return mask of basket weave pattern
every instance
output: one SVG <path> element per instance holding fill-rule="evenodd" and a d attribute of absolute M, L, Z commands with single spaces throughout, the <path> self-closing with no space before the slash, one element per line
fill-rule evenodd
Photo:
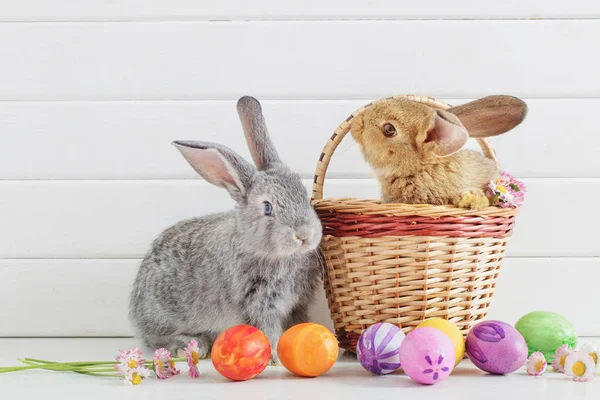
<path fill-rule="evenodd" d="M 369 326 L 378 322 L 388 322 L 398 325 L 407 333 L 426 318 L 439 317 L 450 320 L 466 334 L 474 322 L 486 316 L 495 288 L 498 275 L 518 209 L 492 207 L 477 211 L 467 210 L 452 206 L 382 204 L 376 200 L 347 198 L 323 199 L 323 187 L 326 171 L 333 153 L 350 128 L 353 118 L 364 111 L 371 103 L 356 111 L 337 128 L 327 143 L 319 159 L 313 186 L 313 204 L 322 222 L 324 235 L 321 246 L 326 260 L 325 287 L 331 314 L 340 346 L 354 352 L 359 335 Z M 446 104 L 428 96 L 401 96 L 439 108 L 449 108 Z M 479 138 L 479 143 L 485 155 L 496 162 L 495 153 L 487 141 Z"/>

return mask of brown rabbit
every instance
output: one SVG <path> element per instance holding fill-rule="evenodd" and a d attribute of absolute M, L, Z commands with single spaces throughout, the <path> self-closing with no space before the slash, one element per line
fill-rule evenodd
<path fill-rule="evenodd" d="M 435 109 L 427 105 L 406 99 L 391 99 L 374 104 L 353 120 L 351 128 L 353 137 L 359 144 L 365 159 L 374 169 L 382 188 L 382 201 L 387 203 L 432 204 L 453 204 L 464 208 L 479 209 L 489 206 L 489 201 L 484 192 L 485 186 L 500 174 L 495 163 L 478 152 L 465 149 L 461 150 L 469 137 L 480 138 L 498 135 L 508 131 L 522 122 L 527 114 L 527 106 L 522 100 L 508 96 L 489 96 L 446 110 Z"/>

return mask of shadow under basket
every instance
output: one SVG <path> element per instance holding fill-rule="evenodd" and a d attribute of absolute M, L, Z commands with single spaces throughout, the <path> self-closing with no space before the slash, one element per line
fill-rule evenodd
<path fill-rule="evenodd" d="M 371 103 L 357 110 L 337 128 L 325 147 L 318 162 L 313 187 L 312 202 L 323 224 L 322 250 L 326 260 L 326 267 L 324 283 L 334 327 L 340 346 L 346 350 L 355 351 L 357 342 L 362 332 L 371 325 L 380 322 L 388 322 L 399 326 L 406 334 L 413 329 L 424 319 L 438 317 L 449 320 L 466 334 L 475 322 L 486 317 L 496 285 L 496 281 L 513 228 L 518 209 L 493 207 L 475 211 L 449 206 L 394 204 L 381 204 L 378 200 L 346 198 L 323 199 L 323 184 L 330 159 L 340 142 L 349 131 L 353 118 L 375 103 Z M 448 104 L 429 97 L 409 95 L 392 98 L 405 98 L 443 109 L 450 108 Z M 487 140 L 477 139 L 486 157 L 496 161 L 494 152 Z"/>

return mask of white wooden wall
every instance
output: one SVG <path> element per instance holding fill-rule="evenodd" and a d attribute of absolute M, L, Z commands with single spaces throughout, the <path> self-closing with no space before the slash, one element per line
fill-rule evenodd
<path fill-rule="evenodd" d="M 599 132 L 597 118 L 600 107 L 600 57 L 597 51 L 600 34 L 600 2 L 581 0 L 433 1 L 395 0 L 253 0 L 139 0 L 90 1 L 1 0 L 0 13 L 0 336 L 111 336 L 132 334 L 126 318 L 129 288 L 141 256 L 158 232 L 184 218 L 229 208 L 232 204 L 225 193 L 198 179 L 170 143 L 174 139 L 218 140 L 248 156 L 235 110 L 235 99 L 247 93 L 262 99 L 268 125 L 283 158 L 309 182 L 322 147 L 338 123 L 359 106 L 375 98 L 402 93 L 428 94 L 458 104 L 483 95 L 505 93 L 523 97 L 531 107 L 527 121 L 512 133 L 493 141 L 506 169 L 525 180 L 530 190 L 503 270 L 490 316 L 512 322 L 528 311 L 546 309 L 563 313 L 577 325 L 581 335 L 600 335 L 600 319 L 589 318 L 597 314 L 600 273 L 600 220 L 596 205 L 600 192 Z M 326 185 L 326 196 L 377 196 L 379 190 L 350 137 L 334 157 Z M 315 308 L 315 320 L 329 323 L 324 298 Z"/>

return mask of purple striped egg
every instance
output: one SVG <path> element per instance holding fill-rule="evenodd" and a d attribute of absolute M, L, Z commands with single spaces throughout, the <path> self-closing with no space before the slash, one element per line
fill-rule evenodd
<path fill-rule="evenodd" d="M 378 323 L 371 326 L 363 332 L 357 344 L 356 351 L 359 361 L 363 368 L 372 373 L 378 375 L 388 374 L 400 368 L 400 346 L 405 336 L 401 329 L 394 325 L 389 323 Z"/>

